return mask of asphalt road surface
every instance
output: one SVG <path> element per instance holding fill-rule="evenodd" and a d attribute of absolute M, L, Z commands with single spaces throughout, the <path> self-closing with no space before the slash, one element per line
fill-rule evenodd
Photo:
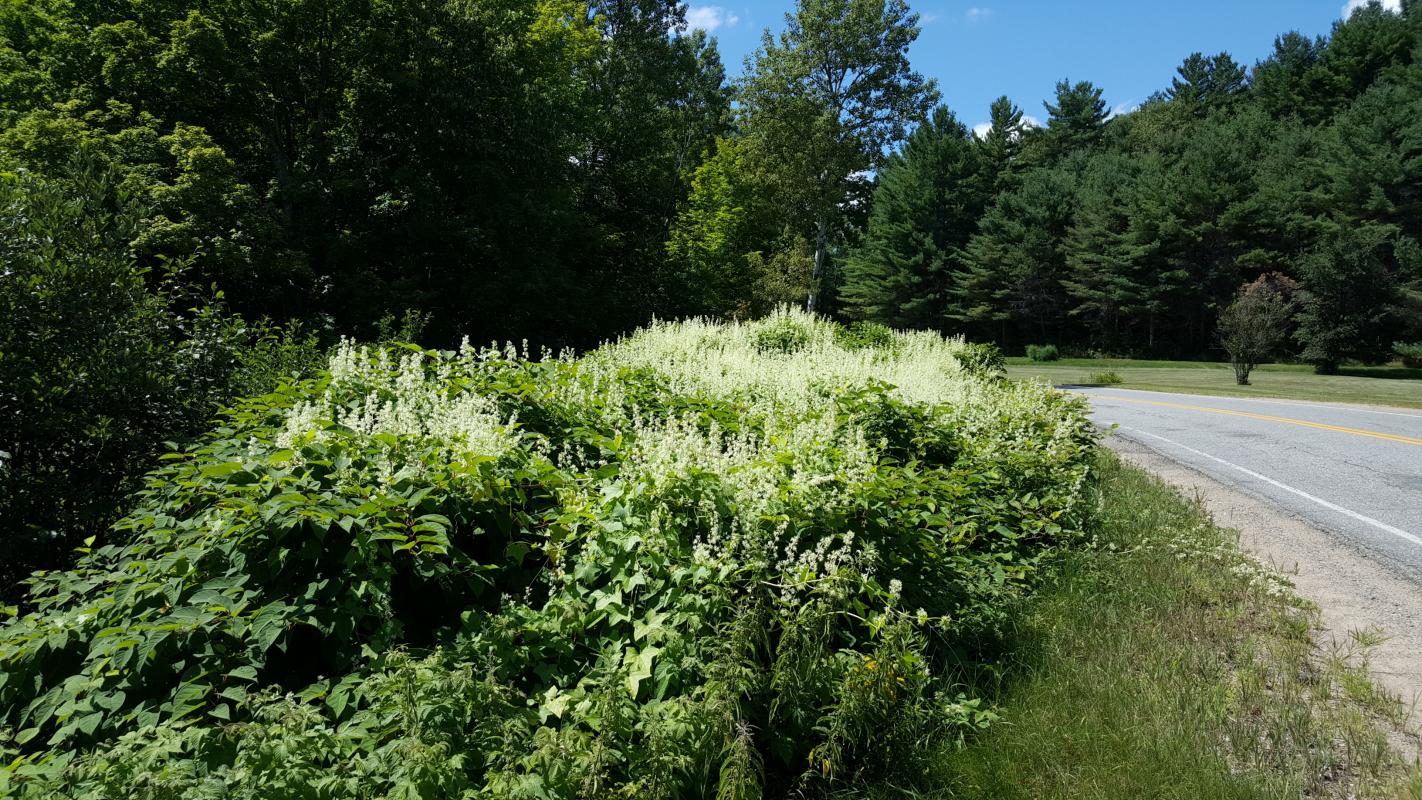
<path fill-rule="evenodd" d="M 1090 397 L 1093 420 L 1103 427 L 1117 426 L 1113 435 L 1124 437 L 1232 488 L 1258 498 L 1337 536 L 1342 543 L 1417 584 L 1422 584 L 1422 411 L 1329 403 L 1233 398 L 1101 388 L 1067 387 Z"/>

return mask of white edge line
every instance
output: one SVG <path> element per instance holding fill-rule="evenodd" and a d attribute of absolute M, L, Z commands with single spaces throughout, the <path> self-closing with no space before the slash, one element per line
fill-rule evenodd
<path fill-rule="evenodd" d="M 1422 537 L 1343 507 L 1233 463 L 1150 432 L 1124 426 L 1119 426 L 1122 430 L 1127 430 L 1162 441 L 1236 470 L 1254 478 L 1296 495 L 1326 508 L 1372 526 L 1422 547 Z"/>
<path fill-rule="evenodd" d="M 1114 395 L 1101 393 L 1103 389 L 1107 391 L 1152 395 L 1173 395 L 1215 401 L 1237 401 L 1259 403 L 1270 405 L 1282 405 L 1297 406 L 1324 410 L 1347 411 L 1393 416 L 1415 419 L 1422 419 L 1422 414 L 1408 413 L 1364 407 L 1360 404 L 1319 401 L 1303 401 L 1273 398 L 1247 397 L 1228 395 L 1205 395 L 1177 392 L 1136 390 L 1112 387 L 1100 387 L 1095 393 L 1075 390 L 1082 395 L 1110 398 Z"/>

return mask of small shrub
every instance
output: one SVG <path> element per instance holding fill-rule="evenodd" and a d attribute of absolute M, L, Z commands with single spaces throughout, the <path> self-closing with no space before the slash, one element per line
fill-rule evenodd
<path fill-rule="evenodd" d="M 835 331 L 835 340 L 837 344 L 851 351 L 866 349 L 892 350 L 896 344 L 894 332 L 891 328 L 878 323 L 863 321 L 856 321 L 847 326 L 837 327 Z"/>
<path fill-rule="evenodd" d="M 1087 383 L 1093 385 L 1117 385 L 1123 383 L 1122 377 L 1117 373 L 1113 371 L 1092 372 L 1088 377 Z"/>
<path fill-rule="evenodd" d="M 989 343 L 964 343 L 955 352 L 955 357 L 964 371 L 979 377 L 1001 377 L 1005 375 L 1005 360 L 1001 351 L 996 345 Z"/>
<path fill-rule="evenodd" d="M 431 318 L 429 312 L 422 312 L 408 307 L 398 319 L 391 313 L 386 313 L 375 324 L 375 341 L 382 344 L 419 343 Z"/>
<path fill-rule="evenodd" d="M 1399 355 L 1404 366 L 1410 368 L 1422 368 L 1422 342 L 1410 343 L 1398 342 L 1394 344 L 1394 352 Z"/>
<path fill-rule="evenodd" d="M 1242 287 L 1231 304 L 1221 313 L 1218 323 L 1217 338 L 1230 357 L 1238 385 L 1249 385 L 1249 375 L 1257 364 L 1272 356 L 1286 336 L 1293 311 L 1291 296 L 1295 286 L 1292 280 L 1284 276 L 1266 275 Z"/>
<path fill-rule="evenodd" d="M 810 330 L 790 316 L 781 313 L 777 313 L 760 323 L 759 329 L 755 331 L 754 338 L 756 349 L 763 353 L 791 354 L 801 350 L 810 342 Z"/>
<path fill-rule="evenodd" d="M 1034 362 L 1047 362 L 1059 360 L 1059 351 L 1055 344 L 1047 344 L 1045 345 L 1027 345 L 1026 352 L 1028 358 Z"/>

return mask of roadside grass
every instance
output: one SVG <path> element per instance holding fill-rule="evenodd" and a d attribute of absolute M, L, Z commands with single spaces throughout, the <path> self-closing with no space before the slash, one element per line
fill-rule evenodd
<path fill-rule="evenodd" d="M 942 757 L 942 781 L 950 798 L 1096 799 L 1151 798 L 1259 800 L 1266 798 L 1422 798 L 1422 775 L 1398 747 L 1414 745 L 1409 709 L 1377 687 L 1366 671 L 1366 649 L 1376 644 L 1375 633 L 1357 633 L 1344 648 L 1326 652 L 1315 641 L 1316 610 L 1292 593 L 1285 578 L 1241 554 L 1234 534 L 1215 526 L 1205 511 L 1160 481 L 1104 452 L 1097 485 L 1103 520 L 1095 547 L 1069 557 L 1053 585 L 1033 600 L 1010 644 L 1016 656 L 1005 673 L 976 688 L 996 697 L 1002 719 L 980 738 Z"/>
<path fill-rule="evenodd" d="M 1274 364 L 1260 366 L 1251 374 L 1251 386 L 1237 386 L 1229 363 L 1219 362 L 1182 362 L 1118 359 L 1064 359 L 1047 363 L 1035 363 L 1023 358 L 1008 358 L 1007 372 L 1010 378 L 1024 380 L 1042 380 L 1056 384 L 1093 385 L 1092 375 L 1109 371 L 1121 376 L 1122 388 L 1239 397 L 1277 398 L 1357 403 L 1422 408 L 1422 371 L 1396 366 L 1344 367 L 1339 375 L 1315 375 L 1308 365 Z"/>

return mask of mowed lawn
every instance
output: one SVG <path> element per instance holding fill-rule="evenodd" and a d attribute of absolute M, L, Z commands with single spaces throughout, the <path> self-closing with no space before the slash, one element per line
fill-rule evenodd
<path fill-rule="evenodd" d="M 1237 386 L 1229 363 L 1116 359 L 1062 359 L 1058 361 L 1037 363 L 1024 358 L 1008 358 L 1008 376 L 1015 379 L 1041 379 L 1057 384 L 1092 384 L 1092 373 L 1113 372 L 1123 378 L 1119 388 L 1229 396 L 1262 397 L 1357 403 L 1422 408 L 1422 370 L 1391 366 L 1342 368 L 1339 375 L 1317 376 L 1308 365 L 1271 364 L 1259 367 L 1251 374 L 1251 386 Z"/>

